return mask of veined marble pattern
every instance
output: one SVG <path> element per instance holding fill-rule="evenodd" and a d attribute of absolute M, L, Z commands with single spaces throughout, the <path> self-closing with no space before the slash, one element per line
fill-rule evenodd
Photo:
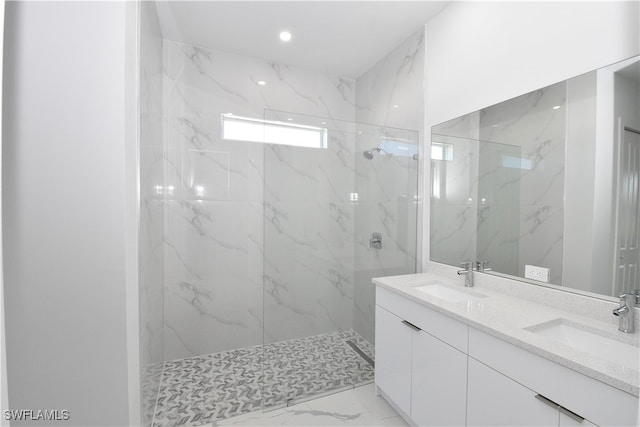
<path fill-rule="evenodd" d="M 165 41 L 166 161 L 167 188 L 172 189 L 166 206 L 165 265 L 165 361 L 251 346 L 263 343 L 263 333 L 268 343 L 352 327 L 351 314 L 353 279 L 353 216 L 347 201 L 353 186 L 354 137 L 336 124 L 340 119 L 352 124 L 355 117 L 355 83 L 350 80 L 257 59 Z M 304 117 L 324 117 L 331 129 L 328 148 L 323 150 L 227 140 L 222 139 L 221 115 L 227 113 L 259 119 L 269 119 L 269 111 L 294 111 L 296 121 Z M 295 265 L 284 255 L 292 253 L 307 260 Z M 260 79 L 268 82 L 264 86 L 256 84 Z"/>
<path fill-rule="evenodd" d="M 287 405 L 291 401 L 309 398 L 316 395 L 372 382 L 375 370 L 345 342 L 351 340 L 370 358 L 374 359 L 373 346 L 352 330 L 348 330 L 310 337 L 166 362 L 163 367 L 162 381 L 155 407 L 154 426 L 198 425 L 265 408 Z"/>
<path fill-rule="evenodd" d="M 434 162 L 433 173 L 438 173 L 438 167 L 446 169 L 446 176 L 432 176 L 432 258 L 453 265 L 467 259 L 489 261 L 489 267 L 496 271 L 523 276 L 525 263 L 550 268 L 550 283 L 562 283 L 562 246 L 563 240 L 566 83 L 562 82 L 501 103 L 437 126 L 434 141 L 453 144 L 454 157 L 452 162 Z M 446 183 L 437 189 L 436 177 Z M 464 206 L 464 197 L 471 202 Z"/>
<path fill-rule="evenodd" d="M 477 204 L 480 149 L 478 142 L 479 134 L 480 113 L 476 112 L 438 125 L 431 136 L 431 141 L 451 148 L 453 152 L 453 161 L 431 159 L 431 187 L 429 191 L 431 199 L 430 255 L 432 260 L 454 265 L 466 260 L 476 259 L 478 241 L 477 224 L 478 209 Z"/>
<path fill-rule="evenodd" d="M 408 148 L 418 147 L 422 138 L 424 123 L 423 81 L 424 77 L 424 32 L 420 31 L 410 37 L 356 80 L 356 91 L 358 132 L 356 140 L 355 166 L 356 170 L 355 186 L 358 199 L 355 209 L 355 241 L 354 328 L 372 343 L 374 339 L 374 319 L 375 295 L 370 283 L 372 277 L 412 273 L 416 271 L 417 201 L 418 163 L 411 155 L 405 156 L 399 151 L 393 156 L 377 154 L 370 160 L 363 157 L 362 152 L 382 144 L 402 141 Z M 380 232 L 383 237 L 383 249 L 369 248 L 369 240 L 373 232 Z M 361 123 L 379 124 L 381 126 L 368 126 Z"/>
<path fill-rule="evenodd" d="M 326 149 L 314 149 L 275 145 L 265 147 L 264 177 L 274 190 L 265 194 L 264 223 L 264 314 L 265 342 L 274 342 L 319 334 L 339 329 L 352 328 L 353 284 L 354 213 L 348 197 L 354 186 L 353 156 L 354 134 L 336 129 L 335 121 L 329 129 L 330 138 Z M 288 115 L 297 123 L 303 119 L 296 115 Z"/>
<path fill-rule="evenodd" d="M 512 268 L 519 276 L 524 276 L 524 264 L 531 264 L 550 268 L 550 283 L 562 283 L 562 250 L 564 215 L 564 188 L 566 97 L 566 82 L 562 82 L 499 104 L 483 110 L 480 126 L 480 139 L 519 147 L 523 164 L 520 175 L 512 180 L 502 181 L 496 179 L 495 191 L 503 194 L 515 191 L 519 192 L 519 212 L 511 212 L 519 215 L 519 234 L 512 237 L 505 236 L 499 243 L 506 252 L 517 240 L 519 256 L 517 265 Z"/>
<path fill-rule="evenodd" d="M 477 233 L 477 221 L 478 167 L 479 147 L 477 141 L 467 138 L 438 135 L 433 137 L 433 141 L 449 146 L 453 151 L 453 161 L 441 160 L 431 160 L 431 205 L 432 219 L 430 243 L 431 247 L 431 259 L 449 264 L 456 264 L 462 261 L 476 259 Z"/>
<path fill-rule="evenodd" d="M 475 257 L 465 259 L 490 260 L 490 268 L 501 273 L 517 275 L 520 249 L 520 188 L 516 185 L 508 185 L 520 179 L 521 170 L 514 167 L 504 167 L 504 159 L 518 159 L 522 157 L 520 146 L 480 141 L 479 145 L 478 186 L 477 201 L 474 205 L 477 209 L 477 245 Z"/>
<path fill-rule="evenodd" d="M 408 425 L 388 403 L 381 396 L 376 396 L 375 385 L 371 384 L 345 391 L 273 411 L 249 413 L 213 423 L 212 426 L 273 426 L 277 425 L 292 426 L 404 426 Z"/>
<path fill-rule="evenodd" d="M 415 271 L 417 162 L 410 157 L 392 156 L 365 163 L 361 152 L 379 144 L 381 136 L 393 137 L 399 130 L 355 125 L 356 114 L 361 122 L 422 129 L 424 36 L 420 31 L 355 82 L 351 80 L 274 63 L 167 41 L 164 45 L 164 85 L 166 132 L 166 186 L 169 192 L 166 207 L 164 321 L 165 361 L 251 346 L 263 342 L 274 342 L 354 327 L 373 341 L 373 294 L 370 277 Z M 221 136 L 221 117 L 223 113 L 327 127 L 330 133 L 326 150 L 223 140 Z M 372 231 L 385 233 L 384 251 L 372 251 L 367 244 Z M 368 277 L 359 274 L 360 282 L 355 284 L 355 271 L 368 271 Z M 416 146 L 420 138 L 414 134 L 408 138 Z M 372 140 L 356 131 L 370 130 Z M 351 198 L 359 192 L 362 196 L 356 204 Z M 356 107 L 356 89 L 361 90 Z"/>

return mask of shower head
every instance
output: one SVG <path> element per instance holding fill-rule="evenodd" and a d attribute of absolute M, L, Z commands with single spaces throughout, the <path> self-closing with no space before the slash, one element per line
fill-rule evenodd
<path fill-rule="evenodd" d="M 363 152 L 363 155 L 365 158 L 370 160 L 373 159 L 373 155 L 371 151 L 372 150 L 368 150 Z"/>
<path fill-rule="evenodd" d="M 374 156 L 373 157 L 373 152 L 383 153 L 387 154 L 386 153 L 380 146 L 377 146 L 377 147 L 367 150 L 363 152 L 363 156 L 367 159 L 371 160 Z"/>

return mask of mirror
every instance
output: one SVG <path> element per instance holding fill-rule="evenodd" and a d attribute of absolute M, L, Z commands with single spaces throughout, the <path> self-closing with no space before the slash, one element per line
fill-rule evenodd
<path fill-rule="evenodd" d="M 640 289 L 640 57 L 635 57 L 517 97 L 435 126 L 432 130 L 431 155 L 431 261 L 458 266 L 462 261 L 482 261 L 486 272 L 604 297 L 616 297 L 621 293 Z"/>

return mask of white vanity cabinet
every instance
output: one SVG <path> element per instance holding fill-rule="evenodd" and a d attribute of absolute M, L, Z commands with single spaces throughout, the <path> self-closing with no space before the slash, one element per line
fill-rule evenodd
<path fill-rule="evenodd" d="M 553 408 L 536 398 L 537 393 L 516 382 L 491 368 L 469 357 L 468 372 L 468 385 L 467 426 L 557 426 L 559 421 L 559 412 L 557 408 Z"/>
<path fill-rule="evenodd" d="M 411 395 L 411 355 L 413 330 L 402 323 L 402 319 L 383 309 L 376 307 L 375 318 L 375 348 L 376 362 L 375 380 L 378 387 L 384 391 L 388 398 L 392 400 L 395 405 L 406 414 L 410 415 Z"/>
<path fill-rule="evenodd" d="M 466 353 L 428 332 L 437 330 L 437 336 L 450 333 L 455 345 L 467 348 L 467 326 L 463 324 L 380 288 L 377 292 L 376 321 L 376 384 L 388 399 L 417 425 L 424 426 L 464 425 L 465 421 L 467 366 L 467 357 Z"/>
<path fill-rule="evenodd" d="M 378 286 L 376 290 L 376 385 L 386 399 L 391 401 L 414 425 L 521 426 L 632 426 L 638 423 L 638 398 L 586 375 L 582 374 L 466 324 L 399 294 Z"/>
<path fill-rule="evenodd" d="M 474 328 L 469 328 L 469 384 L 468 397 L 470 406 L 484 393 L 494 392 L 484 387 L 480 381 L 475 385 L 471 372 L 472 361 L 476 361 L 489 367 L 516 383 L 527 389 L 542 402 L 546 399 L 547 405 L 558 412 L 557 421 L 550 425 L 574 425 L 631 426 L 636 425 L 638 413 L 638 398 L 599 381 L 570 369 Z M 510 405 L 527 407 L 532 399 L 527 399 L 523 394 L 522 398 L 508 400 Z M 470 413 L 468 418 L 469 424 L 473 420 Z M 524 421 L 525 424 L 534 424 L 533 418 L 530 422 Z"/>
<path fill-rule="evenodd" d="M 575 417 L 572 417 L 561 412 L 559 419 L 559 427 L 598 427 L 592 423 L 587 420 L 576 420 Z"/>
<path fill-rule="evenodd" d="M 419 426 L 460 426 L 465 424 L 465 415 L 466 397 L 464 391 L 467 379 L 467 355 L 431 335 L 421 331 L 414 335 L 412 353 L 411 415 L 411 419 Z"/>
<path fill-rule="evenodd" d="M 569 414 L 557 404 L 548 400 L 543 396 L 470 357 L 468 363 L 468 383 L 467 426 L 530 426 L 589 427 L 596 425 L 573 414 Z"/>

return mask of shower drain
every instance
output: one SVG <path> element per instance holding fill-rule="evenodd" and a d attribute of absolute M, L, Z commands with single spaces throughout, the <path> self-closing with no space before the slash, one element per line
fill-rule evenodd
<path fill-rule="evenodd" d="M 355 342 L 350 340 L 346 340 L 345 342 L 360 356 L 373 368 L 375 367 L 375 362 L 360 349 Z"/>

